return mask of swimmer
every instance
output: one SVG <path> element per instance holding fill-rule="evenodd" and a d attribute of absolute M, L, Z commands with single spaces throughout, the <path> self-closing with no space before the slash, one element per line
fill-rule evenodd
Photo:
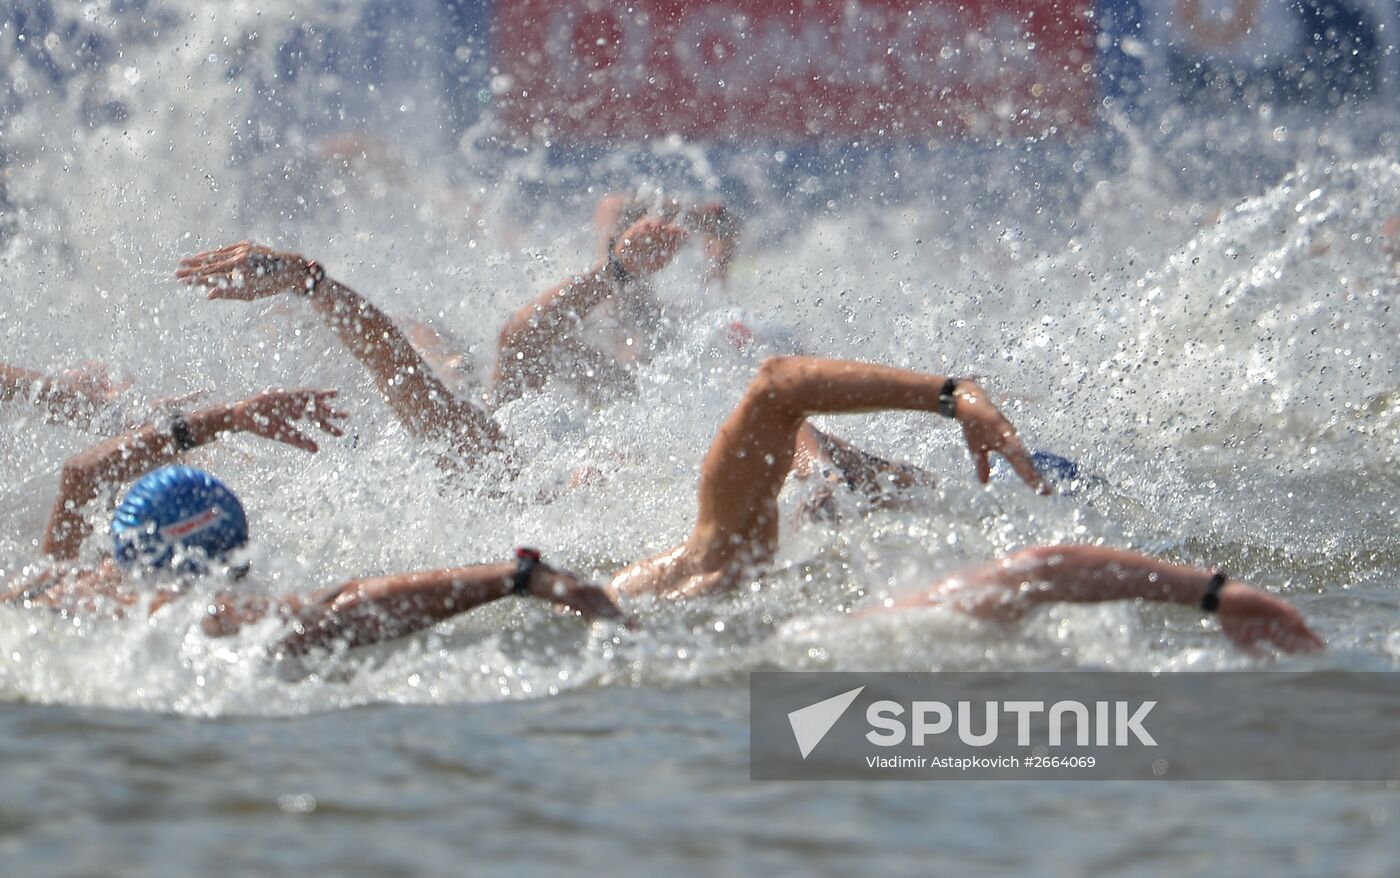
<path fill-rule="evenodd" d="M 544 564 L 529 550 L 520 550 L 515 562 L 353 580 L 308 597 L 255 595 L 247 585 L 249 566 L 230 563 L 249 540 L 244 508 L 232 491 L 204 471 L 170 465 L 146 475 L 131 488 L 112 518 L 114 553 L 95 568 L 68 571 L 44 570 L 0 598 L 1 602 L 51 610 L 67 615 L 107 613 L 118 617 L 145 602 L 151 615 L 185 595 L 193 583 L 222 573 L 228 584 L 214 595 L 202 620 L 202 631 L 210 637 L 228 636 L 270 615 L 288 622 L 291 632 L 279 641 L 280 650 L 301 655 L 314 649 L 349 648 L 396 639 L 503 597 L 536 596 L 590 618 L 618 618 L 621 614 L 602 592 Z"/>
<path fill-rule="evenodd" d="M 648 594 L 669 598 L 687 598 L 734 590 L 768 565 L 778 548 L 777 498 L 795 451 L 795 437 L 809 415 L 898 409 L 936 412 L 954 418 L 961 426 L 980 482 L 990 479 L 990 453 L 999 453 L 1026 483 L 1041 491 L 1045 484 L 1011 426 L 976 383 L 874 365 L 803 357 L 768 359 L 717 436 L 704 460 L 699 489 L 699 510 L 695 527 L 685 542 L 667 552 L 619 571 L 605 588 L 613 599 Z M 1055 547 L 1030 550 L 978 569 L 961 580 L 983 588 L 1000 585 L 1002 595 L 1032 579 L 1044 586 L 1027 590 L 1021 604 L 1052 600 L 1116 600 L 1136 597 L 1192 603 L 1220 613 L 1226 635 L 1249 649 L 1264 641 L 1288 652 L 1320 648 L 1322 643 L 1288 604 L 1240 582 L 1217 582 L 1215 577 L 1127 552 L 1089 547 Z M 937 587 L 906 606 L 927 604 L 927 594 L 943 595 L 946 587 Z M 990 601 L 985 605 L 994 608 L 1017 607 L 1016 601 Z"/>
<path fill-rule="evenodd" d="M 467 465 L 506 445 L 503 432 L 484 410 L 453 393 L 395 322 L 359 294 L 328 276 L 318 264 L 301 256 L 243 242 L 183 259 L 176 278 L 209 289 L 208 298 L 250 301 L 281 294 L 303 297 L 327 320 L 349 351 L 368 369 L 382 395 L 403 424 L 416 436 L 447 439 Z M 540 384 L 552 350 L 566 350 L 584 375 L 589 362 L 599 377 L 619 368 L 600 353 L 590 354 L 570 334 L 580 308 L 590 307 L 626 286 L 605 261 L 588 273 L 554 289 L 517 314 L 502 332 L 501 361 L 520 364 L 510 377 L 497 380 L 498 394 Z M 879 492 L 865 491 L 877 503 L 894 502 L 894 489 L 916 483 L 931 484 L 931 476 L 906 465 L 892 463 L 874 455 L 836 452 L 850 445 L 807 424 L 795 436 L 799 478 L 821 471 L 850 486 L 880 486 Z M 642 276 L 667 265 L 684 238 L 684 230 L 659 218 L 645 217 L 633 225 L 615 249 L 614 260 L 628 276 Z"/>
<path fill-rule="evenodd" d="M 320 446 L 296 424 L 301 420 L 332 436 L 344 435 L 336 423 L 346 416 L 330 407 L 335 391 L 311 390 L 269 390 L 231 405 L 215 405 L 186 416 L 177 416 L 163 424 L 149 424 L 101 442 L 68 460 L 62 469 L 58 495 L 43 538 L 43 553 L 58 561 L 76 559 L 80 546 L 91 529 L 82 511 L 105 491 L 157 468 L 177 461 L 186 452 L 209 444 L 226 434 L 247 433 L 314 453 Z"/>
<path fill-rule="evenodd" d="M 551 379 L 570 381 L 587 395 L 632 387 L 632 366 L 645 361 L 659 342 L 662 307 L 648 279 L 667 266 L 692 233 L 703 240 L 708 260 L 707 278 L 724 280 L 738 246 L 741 225 L 733 213 L 718 201 L 688 207 L 673 198 L 652 203 L 638 198 L 612 194 L 602 199 L 595 214 L 601 258 L 590 268 L 530 301 L 506 322 L 499 335 L 494 393 L 498 406 L 542 386 Z M 581 333 L 591 313 L 608 304 L 621 324 L 610 351 L 588 344 Z M 645 257 L 634 266 L 625 256 L 634 250 Z"/>
<path fill-rule="evenodd" d="M 289 621 L 292 632 L 281 641 L 281 648 L 294 654 L 335 646 L 352 647 L 398 638 L 489 602 L 512 595 L 539 597 L 589 617 L 617 618 L 621 614 L 602 591 L 540 562 L 537 554 L 521 549 L 515 562 L 428 571 L 351 581 L 308 598 L 256 596 L 243 586 L 249 568 L 232 563 L 249 538 L 245 512 L 234 493 L 205 472 L 181 466 L 163 466 L 137 480 L 117 509 L 112 522 L 113 552 L 92 567 L 50 566 L 27 572 L 0 597 L 0 602 L 73 614 L 107 613 L 117 615 L 147 601 L 151 614 L 184 595 L 192 581 L 223 572 L 231 586 L 215 595 L 201 626 L 208 636 L 225 636 L 270 615 Z M 229 407 L 214 407 L 164 427 L 149 426 L 100 444 L 70 460 L 64 468 L 58 497 L 45 534 L 44 551 L 56 562 L 72 562 L 90 529 L 80 511 L 103 490 L 154 466 L 170 463 L 183 450 L 206 443 L 226 432 L 249 432 L 314 453 L 318 445 L 295 424 L 301 419 L 333 436 L 343 435 L 335 422 L 345 415 L 330 408 L 331 391 L 270 391 Z"/>
<path fill-rule="evenodd" d="M 1054 603 L 1096 603 L 1118 601 L 1143 601 L 1178 604 L 1218 616 L 1222 632 L 1243 650 L 1254 651 L 1262 644 L 1270 644 L 1285 652 L 1312 652 L 1326 647 L 1294 608 L 1282 600 L 1242 582 L 1229 579 L 1223 572 L 1203 570 L 1172 564 L 1130 551 L 1088 545 L 1057 545 L 1022 549 L 1004 558 L 960 571 L 932 586 L 866 612 L 870 614 L 930 606 L 945 606 L 985 620 L 1007 623 L 1018 621 L 1037 606 Z"/>
<path fill-rule="evenodd" d="M 189 284 L 207 287 L 209 299 L 252 301 L 281 294 L 304 298 L 335 332 L 348 351 L 368 370 L 377 388 L 402 424 L 416 437 L 447 441 L 464 464 L 472 465 L 484 455 L 503 449 L 504 435 L 498 426 L 481 408 L 451 392 L 393 320 L 358 293 L 327 275 L 317 262 L 245 241 L 182 259 L 175 277 Z"/>

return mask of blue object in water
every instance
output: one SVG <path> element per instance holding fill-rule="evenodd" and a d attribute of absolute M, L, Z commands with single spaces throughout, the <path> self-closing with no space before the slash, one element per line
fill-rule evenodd
<path fill-rule="evenodd" d="M 151 472 L 132 486 L 114 514 L 110 530 L 114 544 L 114 555 L 120 565 L 128 569 L 138 566 L 154 569 L 168 568 L 179 557 L 173 569 L 182 573 L 206 573 L 206 561 L 222 559 L 248 542 L 248 525 L 243 507 L 232 491 L 207 472 L 184 466 L 170 466 Z"/>
<path fill-rule="evenodd" d="M 1056 454 L 1044 451 L 1036 451 L 1031 454 L 1032 461 L 1045 480 L 1053 485 L 1063 494 L 1073 494 L 1082 478 L 1081 472 L 1077 462 Z M 993 475 L 1001 479 L 1017 478 L 1014 469 L 1000 456 L 994 458 Z"/>

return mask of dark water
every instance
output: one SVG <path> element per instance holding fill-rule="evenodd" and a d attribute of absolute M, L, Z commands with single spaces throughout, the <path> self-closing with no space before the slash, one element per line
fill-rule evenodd
<path fill-rule="evenodd" d="M 548 875 L 593 870 L 606 874 L 1039 875 L 1393 875 L 1400 858 L 1400 796 L 1394 788 L 1361 784 L 980 782 L 752 783 L 747 766 L 747 688 L 613 689 L 536 701 L 433 707 L 372 707 L 292 719 L 184 719 L 139 712 L 17 705 L 0 708 L 6 759 L 0 794 L 0 851 L 6 875 L 125 876 L 166 875 L 448 875 L 499 872 Z"/>

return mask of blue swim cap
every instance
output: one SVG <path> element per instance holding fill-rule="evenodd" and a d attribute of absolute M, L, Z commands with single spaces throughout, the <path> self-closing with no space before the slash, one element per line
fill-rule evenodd
<path fill-rule="evenodd" d="M 114 555 L 119 564 L 128 569 L 138 564 L 155 569 L 168 568 L 178 552 L 182 557 L 174 569 L 183 573 L 206 573 L 205 560 L 222 558 L 248 542 L 248 527 L 244 509 L 232 491 L 206 472 L 185 466 L 169 466 L 150 472 L 133 485 L 115 512 L 110 530 L 114 543 Z"/>
<path fill-rule="evenodd" d="M 1035 451 L 1030 454 L 1033 463 L 1044 479 L 1068 495 L 1074 494 L 1082 477 L 1079 465 L 1074 461 L 1056 454 L 1044 451 Z M 1014 477 L 1014 469 L 1003 459 L 997 456 L 994 460 L 994 475 L 1000 478 L 1007 479 Z"/>
<path fill-rule="evenodd" d="M 1043 451 L 1036 451 L 1031 454 L 1032 461 L 1043 477 L 1052 482 L 1065 482 L 1077 480 L 1080 476 L 1079 466 L 1076 462 L 1052 453 Z"/>

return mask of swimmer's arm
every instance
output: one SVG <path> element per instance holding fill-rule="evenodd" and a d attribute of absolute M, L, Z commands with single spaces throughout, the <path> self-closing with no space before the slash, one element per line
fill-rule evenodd
<path fill-rule="evenodd" d="M 50 423 L 64 423 L 81 428 L 89 427 L 96 412 L 109 398 L 97 385 L 67 376 L 51 376 L 43 373 L 14 366 L 0 365 L 0 402 L 26 400 L 33 403 Z"/>
<path fill-rule="evenodd" d="M 294 654 L 341 644 L 354 647 L 395 639 L 427 628 L 441 621 L 511 595 L 515 563 L 454 568 L 351 581 L 303 605 L 298 604 L 287 611 L 294 621 L 295 632 L 284 641 L 284 646 Z M 581 582 L 571 575 L 542 564 L 536 567 L 530 580 L 530 595 L 547 600 L 591 618 L 619 618 L 622 614 L 601 589 Z M 211 634 L 232 633 L 221 626 L 215 613 L 204 629 Z"/>
<path fill-rule="evenodd" d="M 302 256 L 245 242 L 183 259 L 175 277 L 185 282 L 209 288 L 210 299 L 235 299 L 249 301 L 286 292 L 303 295 L 330 326 L 346 348 L 370 374 L 379 391 L 401 422 L 417 436 L 436 437 L 446 435 L 455 440 L 463 454 L 499 446 L 503 438 L 494 422 L 479 408 L 454 396 L 410 342 L 407 336 L 387 315 L 354 290 L 326 275 L 315 284 L 312 264 Z"/>
<path fill-rule="evenodd" d="M 47 524 L 43 542 L 43 552 L 58 560 L 74 559 L 90 528 L 80 511 L 106 487 L 127 481 L 159 467 L 177 462 L 183 453 L 169 425 L 149 424 L 92 446 L 65 462 L 61 475 L 58 495 Z M 209 407 L 184 418 L 191 448 L 209 444 L 228 432 L 247 432 L 312 452 L 319 450 L 317 444 L 293 424 L 302 419 L 334 437 L 343 434 L 335 422 L 345 416 L 329 407 L 334 391 L 271 391 L 265 392 L 235 404 Z"/>
<path fill-rule="evenodd" d="M 982 618 L 1005 621 L 1018 618 L 1036 606 L 1054 603 L 1096 603 L 1131 600 L 1173 603 L 1199 610 L 1213 572 L 1169 563 L 1134 552 L 1097 546 L 1066 545 L 1036 547 L 958 574 L 920 594 L 913 603 L 945 605 Z M 1299 613 L 1284 601 L 1241 582 L 1229 581 L 1221 591 L 1217 613 L 1224 633 L 1240 647 L 1251 650 L 1263 641 L 1288 652 L 1322 649 L 1326 644 L 1309 629 Z"/>
<path fill-rule="evenodd" d="M 437 376 L 406 336 L 388 316 L 358 293 L 328 276 L 308 294 L 311 305 L 337 334 L 346 349 L 369 371 L 378 389 L 402 423 L 417 436 L 435 437 L 446 435 L 457 439 L 464 451 L 488 450 L 499 446 L 503 440 L 499 427 L 479 408 L 455 396 Z"/>
<path fill-rule="evenodd" d="M 571 278 L 534 299 L 510 318 L 499 333 L 497 365 L 494 380 L 498 400 L 510 400 L 545 383 L 550 374 L 549 358 L 560 346 L 576 338 L 579 324 L 589 313 L 626 286 L 612 277 L 606 260 L 597 262 L 589 271 Z M 671 261 L 686 235 L 684 228 L 660 218 L 645 218 L 630 226 L 619 238 L 613 253 L 625 271 L 638 278 L 658 271 Z"/>

